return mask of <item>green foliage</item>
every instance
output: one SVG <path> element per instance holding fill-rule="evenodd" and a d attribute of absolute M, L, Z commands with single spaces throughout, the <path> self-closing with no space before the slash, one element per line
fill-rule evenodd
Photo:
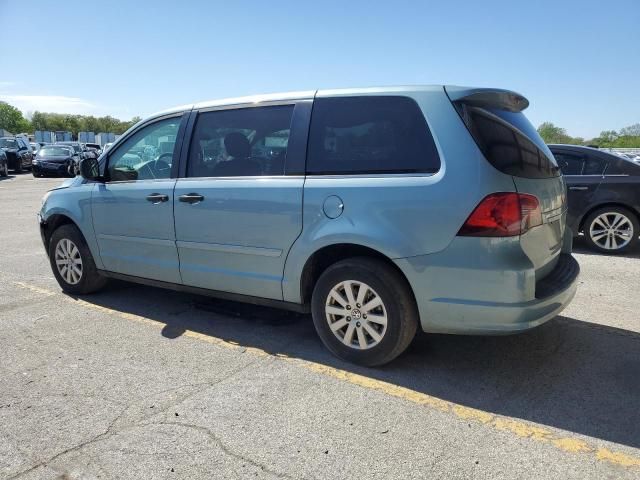
<path fill-rule="evenodd" d="M 32 117 L 33 130 L 40 130 L 55 131 L 57 130 L 70 131 L 75 135 L 80 131 L 88 131 L 97 133 L 102 132 L 112 132 L 116 134 L 121 134 L 140 119 L 140 117 L 135 117 L 130 121 L 122 121 L 113 117 L 109 116 L 100 117 L 90 116 L 48 113 L 36 111 Z"/>
<path fill-rule="evenodd" d="M 568 135 L 565 129 L 557 126 L 550 122 L 544 122 L 537 128 L 538 132 L 545 142 L 549 144 L 584 144 L 584 139 L 579 137 L 572 137 Z"/>
<path fill-rule="evenodd" d="M 122 121 L 110 116 L 100 117 L 41 112 L 37 111 L 33 113 L 31 121 L 27 120 L 23 115 L 21 111 L 5 102 L 0 101 L 0 128 L 7 130 L 12 133 L 31 133 L 36 130 L 55 131 L 71 131 L 76 137 L 79 131 L 104 132 L 112 132 L 116 134 L 121 134 L 134 124 L 142 119 L 137 116 L 130 121 Z"/>
<path fill-rule="evenodd" d="M 550 122 L 544 122 L 537 128 L 538 132 L 545 142 L 550 144 L 555 143 L 583 145 L 596 145 L 602 148 L 640 148 L 640 124 L 636 124 L 623 128 L 619 131 L 611 130 L 602 131 L 599 136 L 587 141 L 583 138 L 579 137 L 572 137 L 567 134 L 565 129 L 556 126 Z"/>
<path fill-rule="evenodd" d="M 21 111 L 5 102 L 0 101 L 0 129 L 5 129 L 12 133 L 20 133 L 29 132 L 31 128 L 30 122 L 24 118 Z"/>

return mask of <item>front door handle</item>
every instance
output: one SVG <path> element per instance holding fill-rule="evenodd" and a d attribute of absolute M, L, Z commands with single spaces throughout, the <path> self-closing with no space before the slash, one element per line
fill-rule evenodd
<path fill-rule="evenodd" d="M 153 203 L 154 204 L 158 204 L 163 202 L 167 202 L 169 199 L 168 195 L 165 194 L 153 193 L 146 197 L 146 200 Z"/>
<path fill-rule="evenodd" d="M 190 193 L 183 195 L 179 196 L 179 201 L 187 203 L 192 204 L 198 203 L 204 200 L 204 196 L 197 193 Z"/>
<path fill-rule="evenodd" d="M 569 190 L 575 190 L 582 191 L 587 190 L 590 188 L 587 186 L 571 186 L 570 185 Z"/>

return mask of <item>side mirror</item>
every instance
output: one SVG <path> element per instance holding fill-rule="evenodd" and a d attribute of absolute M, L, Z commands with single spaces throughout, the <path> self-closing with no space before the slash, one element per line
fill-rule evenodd
<path fill-rule="evenodd" d="M 100 170 L 98 161 L 94 158 L 87 158 L 80 161 L 80 175 L 87 180 L 100 181 L 103 179 L 100 175 Z"/>

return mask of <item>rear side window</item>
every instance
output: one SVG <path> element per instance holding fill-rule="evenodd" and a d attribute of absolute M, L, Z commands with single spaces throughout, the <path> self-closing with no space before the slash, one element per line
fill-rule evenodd
<path fill-rule="evenodd" d="M 563 152 L 556 152 L 554 156 L 564 176 L 565 175 L 603 175 L 607 166 L 607 162 L 599 158 L 588 156 L 576 155 Z"/>
<path fill-rule="evenodd" d="M 583 170 L 583 175 L 603 175 L 606 169 L 607 162 L 599 158 L 592 157 L 588 155 L 585 160 L 585 164 Z"/>
<path fill-rule="evenodd" d="M 565 153 L 554 153 L 554 156 L 564 176 L 565 175 L 582 175 L 584 164 L 584 159 L 582 156 L 578 156 Z"/>
<path fill-rule="evenodd" d="M 284 105 L 213 111 L 199 114 L 192 139 L 187 168 L 187 176 L 192 177 L 269 176 L 277 176 L 284 175 L 286 157 L 288 146 L 294 105 Z"/>
<path fill-rule="evenodd" d="M 307 156 L 307 174 L 374 174 L 397 173 L 436 173 L 441 166 L 434 140 L 423 115 L 415 101 L 407 97 L 397 96 L 363 96 L 353 97 L 318 98 L 314 101 Z"/>
<path fill-rule="evenodd" d="M 487 160 L 497 169 L 503 173 L 517 177 L 532 178 L 543 178 L 556 177 L 560 175 L 560 170 L 547 146 L 527 119 L 521 112 L 511 112 L 500 109 L 484 108 L 468 105 L 463 102 L 453 102 L 456 108 L 475 141 Z"/>

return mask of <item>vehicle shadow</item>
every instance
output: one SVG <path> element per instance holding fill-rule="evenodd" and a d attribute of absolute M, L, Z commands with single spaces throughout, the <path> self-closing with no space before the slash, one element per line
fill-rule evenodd
<path fill-rule="evenodd" d="M 13 175 L 9 174 L 8 176 L 4 177 L 0 176 L 0 181 L 9 180 L 15 178 L 15 175 Z"/>
<path fill-rule="evenodd" d="M 390 364 L 380 368 L 363 368 L 346 363 L 332 356 L 321 344 L 309 316 L 279 310 L 185 294 L 115 281 L 103 292 L 82 298 L 97 305 L 146 317 L 165 324 L 161 335 L 174 339 L 188 330 L 230 341 L 242 346 L 259 348 L 268 352 L 311 361 L 352 372 L 462 405 L 501 415 L 513 417 L 640 449 L 640 333 L 581 321 L 561 316 L 529 332 L 511 336 L 491 337 L 434 335 L 419 333 L 407 352 Z"/>
<path fill-rule="evenodd" d="M 609 255 L 592 250 L 587 244 L 583 237 L 574 238 L 573 247 L 573 252 L 586 255 L 608 257 L 636 258 L 640 259 L 640 247 L 637 247 L 625 253 L 621 254 L 613 254 Z"/>

